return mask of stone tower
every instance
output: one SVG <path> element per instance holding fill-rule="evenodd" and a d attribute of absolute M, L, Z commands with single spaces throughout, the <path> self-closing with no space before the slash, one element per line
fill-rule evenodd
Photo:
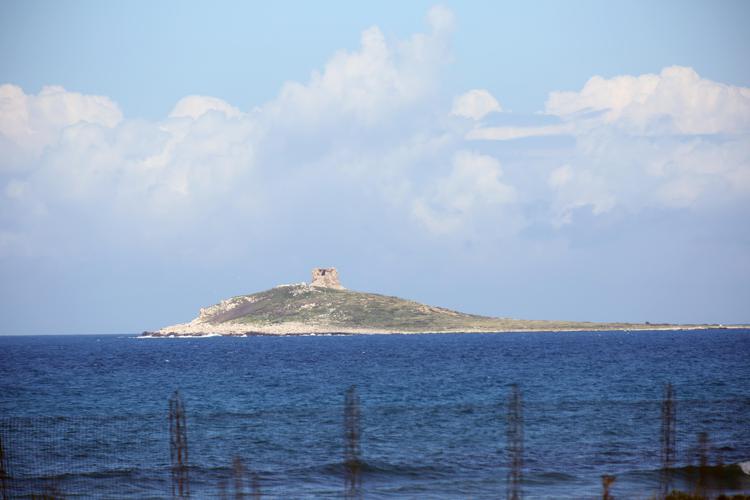
<path fill-rule="evenodd" d="M 311 286 L 331 288 L 343 290 L 344 288 L 340 283 L 337 271 L 335 268 L 314 268 L 312 271 L 312 279 Z"/>

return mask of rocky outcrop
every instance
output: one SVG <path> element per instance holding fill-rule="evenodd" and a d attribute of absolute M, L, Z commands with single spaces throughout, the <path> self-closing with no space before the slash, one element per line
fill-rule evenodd
<path fill-rule="evenodd" d="M 314 268 L 312 271 L 312 279 L 311 286 L 329 288 L 341 290 L 346 289 L 340 284 L 338 273 L 335 268 Z"/>

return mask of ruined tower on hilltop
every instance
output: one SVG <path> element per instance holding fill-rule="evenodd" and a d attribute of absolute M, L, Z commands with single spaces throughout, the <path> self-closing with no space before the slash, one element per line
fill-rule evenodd
<path fill-rule="evenodd" d="M 312 271 L 312 279 L 311 286 L 331 288 L 343 290 L 344 288 L 340 283 L 338 274 L 336 268 L 314 268 Z"/>

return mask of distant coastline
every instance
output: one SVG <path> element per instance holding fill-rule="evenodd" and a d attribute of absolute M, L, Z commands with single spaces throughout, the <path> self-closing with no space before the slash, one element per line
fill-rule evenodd
<path fill-rule="evenodd" d="M 414 331 L 401 331 L 393 330 L 389 331 L 362 329 L 338 330 L 325 331 L 319 329 L 315 331 L 305 330 L 299 330 L 283 325 L 279 328 L 275 328 L 264 331 L 227 331 L 221 328 L 211 332 L 197 331 L 169 331 L 169 327 L 153 332 L 145 331 L 138 337 L 153 338 L 164 338 L 187 337 L 197 338 L 222 336 L 239 337 L 264 336 L 313 336 L 318 335 L 325 336 L 348 335 L 413 335 L 436 334 L 519 333 L 559 333 L 582 332 L 617 332 L 640 331 L 686 331 L 709 330 L 731 330 L 750 329 L 750 326 L 742 325 L 682 325 L 659 326 L 637 324 L 630 328 L 612 327 L 589 328 L 539 329 L 474 330 Z"/>
<path fill-rule="evenodd" d="M 394 297 L 345 289 L 341 284 L 335 268 L 315 268 L 312 273 L 312 282 L 278 286 L 262 292 L 229 298 L 217 304 L 201 309 L 199 315 L 191 321 L 165 327 L 153 332 L 142 332 L 142 337 L 259 336 L 390 334 L 484 333 L 665 330 L 739 329 L 748 327 L 743 325 L 699 324 L 684 325 L 660 323 L 609 323 L 501 318 L 474 315 Z"/>

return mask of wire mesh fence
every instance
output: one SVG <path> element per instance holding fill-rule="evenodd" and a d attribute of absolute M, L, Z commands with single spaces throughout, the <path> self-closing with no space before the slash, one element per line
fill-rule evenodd
<path fill-rule="evenodd" d="M 67 498 L 93 496 L 102 482 L 122 484 L 135 495 L 168 486 L 168 464 L 154 454 L 143 454 L 144 450 L 158 448 L 162 441 L 163 417 L 146 415 L 136 419 L 113 416 L 87 417 L 29 417 L 0 419 L 0 438 L 4 455 L 0 498 Z"/>
<path fill-rule="evenodd" d="M 241 412 L 190 411 L 176 391 L 159 414 L 134 413 L 113 415 L 0 417 L 0 500 L 15 498 L 214 498 L 254 498 L 284 496 L 297 487 L 308 497 L 362 498 L 380 480 L 379 491 L 389 491 L 390 477 L 404 479 L 436 491 L 449 487 L 456 473 L 486 487 L 481 497 L 523 498 L 527 472 L 541 466 L 546 453 L 534 436 L 539 431 L 531 424 L 532 447 L 527 445 L 527 405 L 518 386 L 512 385 L 505 398 L 483 404 L 370 406 L 363 404 L 353 385 L 343 396 L 339 405 L 322 405 L 312 402 L 306 407 L 280 407 Z M 646 408 L 654 421 L 654 436 L 668 436 L 668 467 L 674 467 L 676 443 L 673 392 L 668 390 L 662 403 L 662 426 L 659 430 L 658 402 L 649 402 Z M 699 468 L 696 483 L 704 493 L 723 478 L 711 476 L 708 435 L 700 435 L 698 445 Z M 410 463 L 387 463 L 393 447 L 409 447 Z M 604 499 L 614 497 L 614 475 L 599 476 Z M 532 403 L 530 414 L 546 414 L 562 406 L 547 407 Z M 589 439 L 578 442 L 576 452 L 601 445 Z M 660 468 L 653 479 L 661 488 L 660 498 L 667 494 Z M 387 423 L 395 418 L 402 424 L 397 428 Z M 439 469 L 425 465 L 441 462 Z"/>
<path fill-rule="evenodd" d="M 345 394 L 339 406 L 313 406 L 306 408 L 279 408 L 233 413 L 190 412 L 180 400 L 173 398 L 162 414 L 150 414 L 67 416 L 0 417 L 0 446 L 2 450 L 0 477 L 0 499 L 35 498 L 259 498 L 263 495 L 277 497 L 293 490 L 303 492 L 303 496 L 353 498 L 365 497 L 363 479 L 367 473 L 387 483 L 389 474 L 399 477 L 413 476 L 412 482 L 426 481 L 437 485 L 442 473 L 421 465 L 432 461 L 424 450 L 415 449 L 414 463 L 387 464 L 374 445 L 370 447 L 371 457 L 363 456 L 362 439 L 380 443 L 385 450 L 399 443 L 399 429 L 390 429 L 374 424 L 365 430 L 362 420 L 365 416 L 356 391 L 352 389 Z M 429 421 L 435 426 L 446 425 L 465 412 L 466 407 L 389 407 L 377 409 L 377 422 L 384 422 L 386 416 L 408 414 L 416 424 L 415 432 L 426 435 Z M 489 405 L 493 411 L 485 424 L 496 433 L 498 445 L 487 450 L 491 468 L 499 471 L 503 466 L 499 439 L 503 428 L 502 411 L 498 405 Z M 476 452 L 476 440 L 465 444 L 468 453 Z M 460 464 L 446 464 L 446 469 L 455 469 Z M 498 482 L 504 474 L 497 471 Z M 316 428 L 316 434 L 305 431 Z"/>
<path fill-rule="evenodd" d="M 340 405 L 331 406 L 312 403 L 304 407 L 279 407 L 233 412 L 190 411 L 176 392 L 169 400 L 162 413 L 150 414 L 133 413 L 112 415 L 0 417 L 0 499 L 21 498 L 181 498 L 195 497 L 259 498 L 264 491 L 287 491 L 301 484 L 311 496 L 362 498 L 366 464 L 362 454 L 362 408 L 357 391 L 353 387 L 343 395 Z M 417 424 L 415 431 L 448 424 L 467 410 L 463 407 L 446 406 L 416 407 L 407 405 L 374 409 L 377 422 L 386 422 L 388 417 L 410 415 L 409 419 Z M 398 442 L 400 430 L 374 425 L 369 428 L 381 443 Z M 502 429 L 502 410 L 490 402 L 487 428 Z M 400 464 L 393 467 L 414 474 L 422 473 L 430 481 L 433 473 L 412 464 Z M 378 475 L 388 474 L 371 465 L 369 472 Z M 493 467 L 502 467 L 502 459 L 498 456 Z M 315 429 L 315 434 L 304 430 Z"/>

